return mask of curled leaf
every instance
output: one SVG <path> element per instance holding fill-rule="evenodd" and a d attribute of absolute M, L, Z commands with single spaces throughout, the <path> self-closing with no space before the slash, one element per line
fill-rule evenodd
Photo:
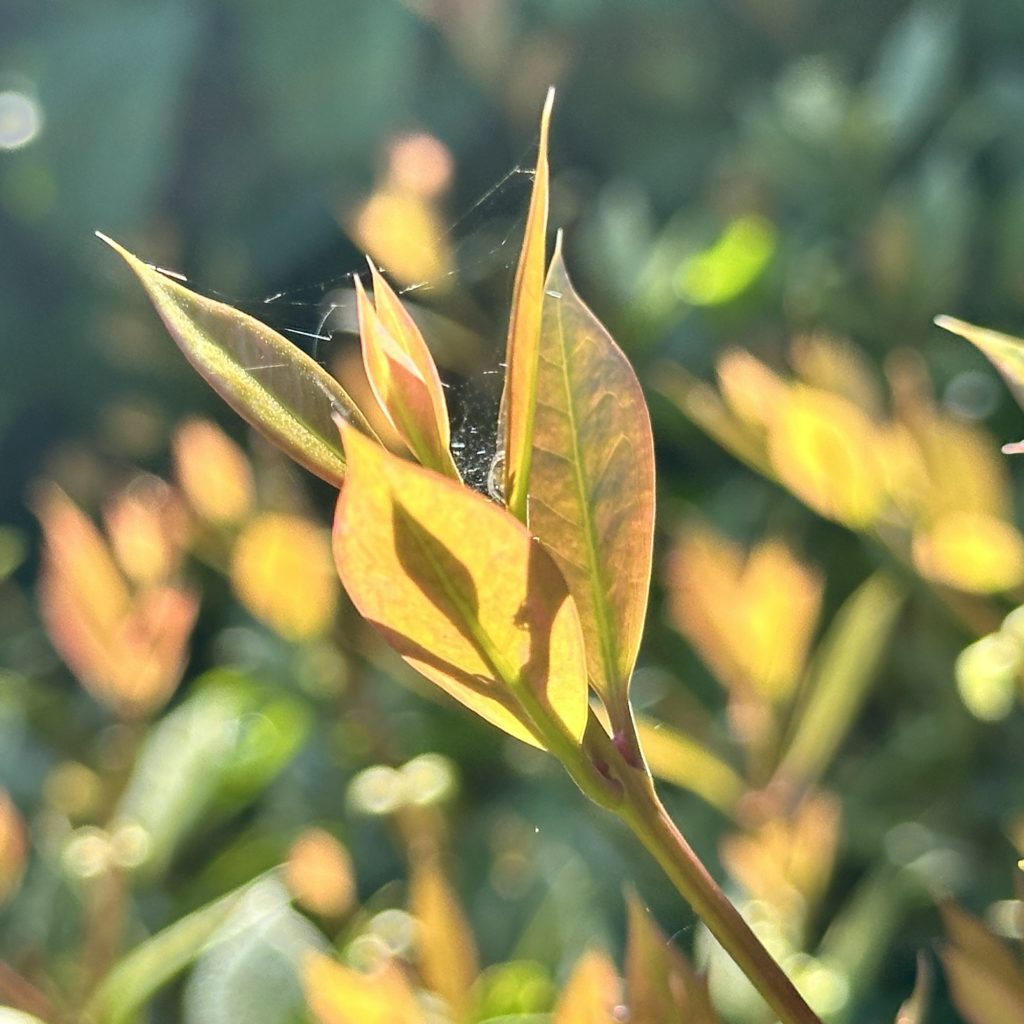
<path fill-rule="evenodd" d="M 545 748 L 544 730 L 552 726 L 578 742 L 587 719 L 587 683 L 582 638 L 576 607 L 554 562 L 523 525 L 494 503 L 447 478 L 398 458 L 342 423 L 342 431 L 349 468 L 335 517 L 334 554 L 341 579 L 355 606 L 409 664 L 476 713 L 523 741 Z"/>
<path fill-rule="evenodd" d="M 237 413 L 300 464 L 328 482 L 339 486 L 344 474 L 344 457 L 332 419 L 332 412 L 339 408 L 352 423 L 369 432 L 365 419 L 335 379 L 287 339 L 255 319 L 223 303 L 198 295 L 128 252 L 117 243 L 98 232 L 98 236 L 120 254 L 139 279 L 169 332 L 189 362 Z"/>

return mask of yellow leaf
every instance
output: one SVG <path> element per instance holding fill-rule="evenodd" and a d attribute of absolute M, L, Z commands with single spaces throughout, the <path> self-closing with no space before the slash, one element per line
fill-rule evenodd
<path fill-rule="evenodd" d="M 247 610 L 286 639 L 298 642 L 322 635 L 333 621 L 338 595 L 337 579 L 332 569 L 331 547 L 326 531 L 298 516 L 264 512 L 245 526 L 232 551 L 230 575 L 235 592 Z"/>
<path fill-rule="evenodd" d="M 856 528 L 868 527 L 882 513 L 886 499 L 883 471 L 877 451 L 879 431 L 868 417 L 852 403 L 837 395 L 800 385 L 792 385 L 770 425 L 768 443 L 771 462 L 780 482 L 819 514 Z"/>
<path fill-rule="evenodd" d="M 350 421 L 369 432 L 364 418 L 338 382 L 291 342 L 253 318 L 225 304 L 198 295 L 141 260 L 104 235 L 98 235 L 124 259 L 141 282 L 163 322 L 188 361 L 237 413 L 303 466 L 330 483 L 339 486 L 344 474 L 344 458 L 332 420 L 333 411 L 339 408 Z"/>
<path fill-rule="evenodd" d="M 208 420 L 194 419 L 183 423 L 175 432 L 172 447 L 177 481 L 197 515 L 211 523 L 237 523 L 247 515 L 254 501 L 252 473 L 248 460 L 242 450 L 214 424 Z"/>
<path fill-rule="evenodd" d="M 418 922 L 416 959 L 419 974 L 427 988 L 443 998 L 456 1022 L 469 1021 L 473 1003 L 471 989 L 479 971 L 478 957 L 472 933 L 452 887 L 442 873 L 433 857 L 422 857 L 414 864 L 410 884 L 409 909 Z"/>
<path fill-rule="evenodd" d="M 417 1003 L 411 988 L 399 969 L 391 962 L 372 974 L 365 974 L 344 966 L 319 953 L 310 953 L 303 970 L 303 985 L 308 1005 L 317 1024 L 425 1024 L 426 1018 Z"/>
<path fill-rule="evenodd" d="M 546 258 L 546 241 L 549 191 L 548 134 L 554 91 L 550 89 L 542 112 L 538 156 L 523 242 L 514 283 L 506 355 L 506 381 L 501 403 L 500 421 L 504 453 L 504 495 L 508 508 L 521 521 L 526 521 L 528 488 L 533 450 L 532 439 L 536 402 L 536 393 Z"/>
<path fill-rule="evenodd" d="M 587 684 L 581 632 L 576 607 L 554 562 L 523 525 L 494 503 L 447 478 L 389 454 L 346 425 L 341 426 L 350 472 L 340 497 L 335 520 L 334 553 L 340 576 L 355 606 L 412 666 L 480 716 L 526 742 L 544 747 L 545 721 L 578 742 L 587 719 Z"/>
<path fill-rule="evenodd" d="M 367 296 L 359 278 L 355 278 L 355 284 L 363 359 L 366 375 L 378 403 L 392 425 L 409 449 L 423 465 L 459 479 L 459 475 L 449 451 L 450 431 L 441 383 L 434 362 L 416 325 L 372 264 L 376 310 Z"/>
<path fill-rule="evenodd" d="M 989 515 L 966 511 L 952 511 L 942 516 L 929 528 L 915 534 L 913 545 L 913 560 L 916 567 L 926 578 L 966 592 L 982 594 L 1004 591 L 1018 586 L 1024 579 L 1024 537 L 1009 523 Z"/>
<path fill-rule="evenodd" d="M 529 482 L 528 521 L 531 531 L 541 539 L 560 567 L 579 609 L 592 681 L 608 704 L 624 704 L 642 634 L 650 581 L 654 520 L 654 460 L 651 427 L 644 396 L 629 361 L 574 290 L 564 266 L 559 239 L 546 281 L 537 378 L 532 465 Z"/>
<path fill-rule="evenodd" d="M 615 1024 L 622 1019 L 619 1013 L 622 995 L 620 979 L 611 960 L 603 952 L 589 951 L 578 961 L 554 1010 L 553 1024 Z"/>

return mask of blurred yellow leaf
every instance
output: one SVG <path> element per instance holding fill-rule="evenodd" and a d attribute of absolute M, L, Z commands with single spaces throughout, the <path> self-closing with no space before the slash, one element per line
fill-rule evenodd
<path fill-rule="evenodd" d="M 472 987 L 479 972 L 478 957 L 474 940 L 469 924 L 450 884 L 439 868 L 434 856 L 425 856 L 417 859 L 413 866 L 410 882 L 409 910 L 417 920 L 416 964 L 424 986 L 444 999 L 454 1022 L 470 1021 L 473 1006 Z"/>
<path fill-rule="evenodd" d="M 720 1018 L 712 1006 L 705 979 L 695 971 L 685 956 L 675 948 L 661 931 L 635 893 L 629 892 L 627 898 L 627 913 L 628 929 L 626 953 L 626 976 L 630 1020 L 643 1024 L 720 1024 Z"/>
<path fill-rule="evenodd" d="M 22 818 L 6 790 L 0 786 L 0 907 L 12 896 L 19 886 L 28 854 L 28 837 L 26 828 Z"/>
<path fill-rule="evenodd" d="M 770 423 L 776 409 L 785 399 L 788 384 L 766 365 L 747 351 L 740 349 L 732 349 L 725 352 L 717 362 L 716 371 L 722 396 L 734 414 L 747 423 L 765 428 Z"/>
<path fill-rule="evenodd" d="M 554 562 L 524 526 L 496 504 L 442 476 L 394 456 L 343 424 L 342 431 L 350 467 L 335 518 L 334 553 L 341 578 L 356 607 L 413 667 L 483 718 L 530 744 L 546 746 L 536 716 L 552 716 L 572 739 L 579 740 L 587 717 L 587 683 L 581 631 L 576 607 Z"/>
<path fill-rule="evenodd" d="M 215 524 L 233 524 L 243 519 L 249 512 L 254 500 L 252 473 L 248 460 L 242 450 L 209 420 L 193 419 L 185 422 L 175 432 L 172 445 L 176 477 L 192 508 L 200 518 Z"/>
<path fill-rule="evenodd" d="M 626 357 L 575 292 L 564 267 L 559 239 L 545 285 L 542 327 L 540 334 L 532 460 L 529 483 L 528 525 L 554 557 L 577 604 L 585 638 L 591 680 L 607 704 L 624 703 L 643 631 L 650 580 L 654 522 L 654 455 L 650 421 L 642 390 Z"/>
<path fill-rule="evenodd" d="M 538 155 L 523 242 L 514 282 L 506 354 L 506 377 L 499 418 L 504 457 L 504 498 L 509 509 L 516 518 L 525 523 L 527 516 L 527 497 L 533 449 L 533 427 L 536 408 L 536 393 L 542 312 L 544 300 L 549 181 L 548 156 L 548 133 L 554 94 L 553 89 L 548 92 L 541 119 Z"/>
<path fill-rule="evenodd" d="M 816 908 L 831 874 L 839 837 L 840 808 L 837 800 L 825 792 L 810 792 L 788 815 L 769 818 L 746 835 L 728 835 L 722 842 L 722 859 L 732 877 L 738 881 L 752 898 L 773 909 L 779 921 L 800 941 L 808 916 Z"/>
<path fill-rule="evenodd" d="M 878 456 L 878 429 L 862 411 L 844 398 L 819 389 L 797 384 L 790 387 L 783 402 L 778 406 L 769 428 L 768 447 L 771 462 L 780 482 L 813 509 L 822 515 L 855 528 L 870 526 L 884 509 L 886 499 L 884 475 Z"/>
<path fill-rule="evenodd" d="M 613 963 L 605 954 L 592 950 L 583 955 L 575 966 L 554 1010 L 552 1024 L 618 1024 L 622 1019 L 620 1011 L 622 998 L 621 983 Z"/>
<path fill-rule="evenodd" d="M 332 568 L 331 548 L 327 531 L 300 517 L 277 513 L 262 513 L 247 524 L 239 536 L 232 552 L 230 574 L 234 591 L 248 611 L 289 641 L 300 642 L 323 634 L 333 622 L 338 596 L 338 583 Z"/>
<path fill-rule="evenodd" d="M 338 382 L 291 342 L 253 318 L 225 304 L 198 295 L 128 252 L 106 236 L 98 235 L 122 257 L 141 282 L 161 319 L 189 362 L 237 413 L 299 463 L 331 484 L 339 485 L 344 475 L 344 457 L 331 416 L 339 408 L 350 421 L 369 432 L 367 422 Z"/>
<path fill-rule="evenodd" d="M 410 986 L 397 966 L 390 962 L 372 974 L 365 974 L 344 966 L 319 953 L 310 953 L 303 970 L 303 985 L 308 1005 L 317 1024 L 426 1024 L 426 1017 L 420 1009 Z"/>
<path fill-rule="evenodd" d="M 698 741 L 660 722 L 639 718 L 637 724 L 642 749 L 650 770 L 655 776 L 694 793 L 728 815 L 745 792 L 745 783 L 738 773 Z"/>
<path fill-rule="evenodd" d="M 795 337 L 790 345 L 789 361 L 797 375 L 805 384 L 843 397 L 871 416 L 878 416 L 882 412 L 883 404 L 877 375 L 860 350 L 844 339 L 819 333 Z"/>
<path fill-rule="evenodd" d="M 433 360 L 422 337 L 411 318 L 372 265 L 376 309 L 367 296 L 359 278 L 355 278 L 359 323 L 365 372 L 376 399 L 391 424 L 421 464 L 458 479 L 459 475 L 449 450 L 450 435 L 447 411 L 440 380 Z"/>
<path fill-rule="evenodd" d="M 752 691 L 775 702 L 788 696 L 801 675 L 819 614 L 823 585 L 820 573 L 798 561 L 785 545 L 773 539 L 760 544 L 745 555 L 738 546 L 704 527 L 694 526 L 685 531 L 673 549 L 667 565 L 666 582 L 669 592 L 669 611 L 674 625 L 693 645 L 718 678 L 731 689 Z"/>
<path fill-rule="evenodd" d="M 968 1024 L 1019 1024 L 1024 1018 L 1024 973 L 1019 962 L 1002 942 L 994 936 L 977 920 L 953 904 L 947 904 L 941 909 L 949 942 L 940 953 L 955 1006 Z"/>
<path fill-rule="evenodd" d="M 179 498 L 164 481 L 152 476 L 140 476 L 128 487 L 119 492 L 104 510 L 107 532 L 116 558 L 122 570 L 136 584 L 151 585 L 165 580 L 174 574 L 179 566 L 183 546 L 187 538 L 187 522 Z"/>
<path fill-rule="evenodd" d="M 298 905 L 308 911 L 323 917 L 342 917 L 352 908 L 356 897 L 356 888 L 353 864 L 346 848 L 328 832 L 319 828 L 311 828 L 304 831 L 290 847 L 284 867 L 284 880 Z"/>
<path fill-rule="evenodd" d="M 931 580 L 966 592 L 983 594 L 1003 591 L 1014 588 L 1024 581 L 1024 538 L 1016 528 L 1009 523 L 986 514 L 967 511 L 953 511 L 941 516 L 927 529 L 915 535 L 913 543 L 913 562 L 920 573 Z"/>
<path fill-rule="evenodd" d="M 692 304 L 706 306 L 722 305 L 742 295 L 761 275 L 773 256 L 776 248 L 776 232 L 774 226 L 764 217 L 752 214 L 739 217 L 729 223 L 712 246 L 688 259 L 680 269 L 676 285 L 679 295 Z"/>

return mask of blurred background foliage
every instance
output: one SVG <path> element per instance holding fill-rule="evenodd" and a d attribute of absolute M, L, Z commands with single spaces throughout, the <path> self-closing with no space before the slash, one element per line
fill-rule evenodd
<path fill-rule="evenodd" d="M 567 229 L 567 258 L 580 290 L 631 356 L 651 401 L 659 458 L 659 562 L 636 692 L 649 751 L 680 824 L 831 1022 L 889 1019 L 912 988 L 917 950 L 939 948 L 951 982 L 937 971 L 931 1021 L 975 1020 L 985 992 L 964 994 L 998 941 L 1021 938 L 1020 904 L 1011 899 L 1024 840 L 1021 691 L 1024 542 L 1015 525 L 1019 475 L 997 447 L 1020 436 L 1020 414 L 976 351 L 930 325 L 941 311 L 1020 334 L 1024 318 L 1024 8 L 1013 2 L 774 0 L 310 0 L 291 6 L 256 0 L 5 0 L 0 65 L 0 352 L 0 999 L 46 1020 L 264 1022 L 303 1021 L 302 973 L 307 951 L 337 949 L 350 966 L 407 957 L 437 1019 L 546 1018 L 578 957 L 593 945 L 623 962 L 628 881 L 679 947 L 709 969 L 712 995 L 726 1020 L 760 1021 L 760 1011 L 638 848 L 581 800 L 552 764 L 444 703 L 381 648 L 339 594 L 326 547 L 332 495 L 244 432 L 181 359 L 137 289 L 91 234 L 97 228 L 285 333 L 357 389 L 351 280 L 368 250 L 402 286 L 447 372 L 469 479 L 486 480 L 503 329 L 542 96 L 555 83 L 553 220 Z M 936 904 L 947 898 L 987 921 L 984 934 L 946 910 L 947 941 Z M 442 949 L 440 968 L 410 934 L 411 912 Z M 415 872 L 427 870 L 441 896 L 424 897 Z M 586 962 L 604 984 L 611 966 Z"/>

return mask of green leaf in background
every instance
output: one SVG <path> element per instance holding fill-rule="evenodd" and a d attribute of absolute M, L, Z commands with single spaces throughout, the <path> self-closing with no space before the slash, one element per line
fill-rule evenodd
<path fill-rule="evenodd" d="M 306 919 L 291 908 L 289 893 L 276 878 L 266 877 L 249 888 L 220 930 L 215 941 L 209 944 L 191 973 L 184 996 L 184 1024 L 294 1024 L 307 1019 L 303 1011 L 305 1004 L 300 975 L 310 951 L 325 951 L 327 942 Z"/>
<path fill-rule="evenodd" d="M 117 820 L 139 824 L 148 837 L 148 855 L 139 870 L 149 877 L 162 875 L 182 839 L 219 799 L 237 807 L 252 798 L 283 768 L 302 744 L 308 728 L 308 718 L 299 703 L 275 690 L 265 689 L 243 675 L 225 670 L 215 670 L 193 683 L 194 694 L 154 726 L 147 739 L 116 813 Z"/>
<path fill-rule="evenodd" d="M 90 1002 L 89 1013 L 104 1024 L 130 1024 L 155 993 L 189 965 L 213 938 L 252 886 L 247 885 L 187 915 L 133 948 L 105 977 Z"/>
<path fill-rule="evenodd" d="M 122 256 L 139 279 L 177 345 L 196 370 L 237 413 L 300 464 L 329 483 L 340 486 L 346 462 L 331 415 L 337 410 L 366 433 L 373 433 L 358 409 L 337 381 L 299 348 L 264 324 L 226 304 L 200 296 L 138 258 L 101 233 L 96 234 Z"/>
<path fill-rule="evenodd" d="M 873 680 L 904 601 L 905 593 L 889 576 L 879 572 L 869 578 L 843 603 L 815 654 L 804 692 L 804 703 L 798 714 L 793 734 L 776 774 L 778 779 L 801 786 L 814 784 L 826 768 L 853 721 Z"/>

